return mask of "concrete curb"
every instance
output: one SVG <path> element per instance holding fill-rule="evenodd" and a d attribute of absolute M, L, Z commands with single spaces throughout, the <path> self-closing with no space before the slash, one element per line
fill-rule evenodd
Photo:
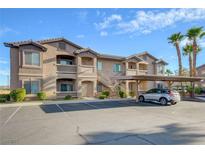
<path fill-rule="evenodd" d="M 205 101 L 205 98 L 203 97 L 195 97 L 200 100 Z"/>
<path fill-rule="evenodd" d="M 67 100 L 53 101 L 32 101 L 26 102 L 26 101 L 21 103 L 20 101 L 20 103 L 16 103 L 0 104 L 0 108 L 8 107 L 12 107 L 27 106 L 35 106 L 42 105 L 57 104 L 62 104 L 77 103 L 85 103 L 100 102 L 118 101 L 126 101 L 131 100 L 135 100 L 137 99 L 130 98 L 127 98 L 123 99 L 106 99 L 98 100 L 100 99 L 92 100 L 69 100 L 71 101 Z"/>

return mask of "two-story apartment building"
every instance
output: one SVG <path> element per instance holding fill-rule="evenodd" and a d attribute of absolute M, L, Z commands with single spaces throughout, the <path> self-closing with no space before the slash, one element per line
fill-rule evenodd
<path fill-rule="evenodd" d="M 89 48 L 84 48 L 64 38 L 56 38 L 47 40 L 33 41 L 32 40 L 17 42 L 8 42 L 3 44 L 7 47 L 10 47 L 10 76 L 10 85 L 12 89 L 23 87 L 25 88 L 28 97 L 36 96 L 36 93 L 40 91 L 45 91 L 48 97 L 51 98 L 65 97 L 66 95 L 70 95 L 73 97 L 91 97 L 96 96 L 97 93 L 105 89 L 112 91 L 114 90 L 115 86 L 119 85 L 128 93 L 131 91 L 135 91 L 135 81 L 131 81 L 127 80 L 122 82 L 112 79 L 116 76 L 126 76 L 144 74 L 150 74 L 163 75 L 166 62 L 153 56 L 147 52 L 143 52 L 125 57 L 101 54 Z M 154 87 L 166 86 L 163 83 L 151 81 L 145 81 L 140 84 L 139 90 L 144 91 Z"/>

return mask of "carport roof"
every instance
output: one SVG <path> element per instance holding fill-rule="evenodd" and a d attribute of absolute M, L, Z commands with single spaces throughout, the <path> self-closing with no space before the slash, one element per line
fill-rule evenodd
<path fill-rule="evenodd" d="M 168 76 L 152 75 L 137 75 L 133 76 L 128 76 L 114 77 L 115 79 L 120 80 L 134 80 L 149 81 L 167 81 L 182 82 L 200 82 L 201 80 L 205 80 L 205 78 L 203 77 L 193 77 L 177 76 Z"/>

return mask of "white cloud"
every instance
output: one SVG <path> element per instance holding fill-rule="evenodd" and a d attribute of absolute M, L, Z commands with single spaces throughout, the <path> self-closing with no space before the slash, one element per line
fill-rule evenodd
<path fill-rule="evenodd" d="M 88 12 L 86 11 L 81 11 L 77 13 L 78 18 L 82 21 L 85 21 L 87 18 Z"/>
<path fill-rule="evenodd" d="M 9 62 L 7 60 L 1 59 L 0 60 L 0 64 L 7 64 Z"/>
<path fill-rule="evenodd" d="M 103 11 L 101 11 L 97 10 L 96 13 L 97 16 L 99 17 L 103 17 L 107 14 Z"/>
<path fill-rule="evenodd" d="M 192 22 L 198 20 L 205 20 L 205 9 L 170 9 L 166 11 L 155 10 L 153 11 L 137 11 L 133 17 L 132 16 L 130 20 L 126 21 L 121 19 L 125 19 L 120 15 L 112 15 L 106 18 L 101 22 L 97 24 L 100 29 L 115 28 L 118 34 L 138 32 L 138 33 L 147 34 L 159 29 L 161 29 L 172 26 L 179 22 Z"/>
<path fill-rule="evenodd" d="M 78 38 L 84 38 L 86 36 L 82 34 L 75 36 Z"/>
<path fill-rule="evenodd" d="M 181 47 L 183 47 L 187 44 L 193 43 L 187 39 L 189 38 L 185 38 L 182 42 L 181 40 L 180 46 L 181 44 Z M 201 39 L 198 41 L 198 43 L 201 48 L 205 48 L 205 38 Z"/>
<path fill-rule="evenodd" d="M 9 74 L 9 70 L 0 70 L 0 75 L 3 76 L 8 76 Z"/>
<path fill-rule="evenodd" d="M 205 37 L 203 40 L 202 38 L 199 42 L 200 47 L 205 48 Z"/>
<path fill-rule="evenodd" d="M 107 36 L 109 34 L 105 31 L 101 31 L 103 32 L 100 32 L 100 36 Z"/>
<path fill-rule="evenodd" d="M 2 36 L 7 33 L 12 31 L 13 30 L 7 27 L 3 27 L 1 28 L 0 29 L 0 36 Z"/>
<path fill-rule="evenodd" d="M 111 16 L 104 18 L 105 19 L 101 22 L 97 24 L 96 25 L 98 29 L 105 29 L 109 27 L 116 22 L 118 22 L 122 20 L 122 19 L 121 15 L 116 14 L 112 14 Z"/>

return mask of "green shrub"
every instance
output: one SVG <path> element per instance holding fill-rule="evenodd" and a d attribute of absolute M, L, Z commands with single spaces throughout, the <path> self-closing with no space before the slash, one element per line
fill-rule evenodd
<path fill-rule="evenodd" d="M 110 94 L 110 92 L 109 91 L 103 91 L 101 94 L 106 96 L 107 98 Z"/>
<path fill-rule="evenodd" d="M 26 95 L 26 90 L 23 88 L 17 88 L 19 89 L 12 90 L 10 94 L 11 97 L 13 101 L 18 102 L 19 102 L 23 101 Z"/>
<path fill-rule="evenodd" d="M 194 93 L 199 94 L 203 93 L 202 92 L 202 88 L 200 87 L 195 87 L 194 89 Z M 189 91 L 189 93 L 193 92 L 193 87 L 192 86 L 188 86 L 186 89 L 188 93 Z"/>
<path fill-rule="evenodd" d="M 6 101 L 6 99 L 4 98 L 0 98 L 0 103 L 5 103 Z"/>
<path fill-rule="evenodd" d="M 0 98 L 1 100 L 10 101 L 10 94 L 0 94 Z"/>
<path fill-rule="evenodd" d="M 41 100 L 45 100 L 46 98 L 46 93 L 42 91 L 38 93 L 37 92 L 37 97 Z"/>
<path fill-rule="evenodd" d="M 125 92 L 123 91 L 119 91 L 119 96 L 122 98 L 126 98 L 127 96 Z"/>
<path fill-rule="evenodd" d="M 101 99 L 105 99 L 107 96 L 102 94 L 97 98 Z"/>
<path fill-rule="evenodd" d="M 191 93 L 193 91 L 193 87 L 191 86 L 189 86 L 186 88 L 187 92 Z"/>
<path fill-rule="evenodd" d="M 129 96 L 134 97 L 135 95 L 136 94 L 132 91 L 130 91 L 129 94 Z"/>
<path fill-rule="evenodd" d="M 197 94 L 201 94 L 202 92 L 202 88 L 200 87 L 195 87 L 195 93 Z"/>
<path fill-rule="evenodd" d="M 71 100 L 72 98 L 72 96 L 71 95 L 67 95 L 67 97 L 66 95 L 64 99 L 67 100 Z"/>

